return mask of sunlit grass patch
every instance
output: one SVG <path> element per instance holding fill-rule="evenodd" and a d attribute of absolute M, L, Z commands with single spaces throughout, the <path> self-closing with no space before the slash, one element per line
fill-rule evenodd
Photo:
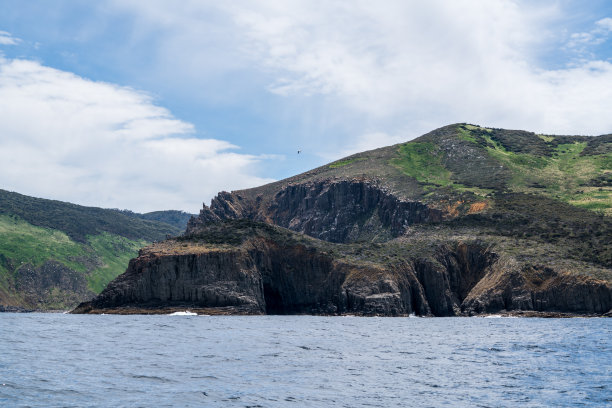
<path fill-rule="evenodd" d="M 583 208 L 602 212 L 607 215 L 612 215 L 612 187 L 589 187 L 575 193 L 569 202 L 570 204 Z"/>
<path fill-rule="evenodd" d="M 550 136 L 541 134 L 539 134 L 536 136 L 546 142 L 551 142 L 555 139 L 554 136 Z"/>
<path fill-rule="evenodd" d="M 399 157 L 393 159 L 389 162 L 406 174 L 420 182 L 440 186 L 447 186 L 452 184 L 451 177 L 451 173 L 441 164 L 442 154 L 435 144 L 427 142 L 412 142 L 401 145 L 398 150 Z"/>
<path fill-rule="evenodd" d="M 34 226 L 21 219 L 0 214 L 0 253 L 5 257 L 11 259 L 15 266 L 28 263 L 35 267 L 42 265 L 48 259 L 56 259 L 72 269 L 82 272 L 86 269 L 74 259 L 86 255 L 81 245 L 73 241 L 62 231 Z"/>

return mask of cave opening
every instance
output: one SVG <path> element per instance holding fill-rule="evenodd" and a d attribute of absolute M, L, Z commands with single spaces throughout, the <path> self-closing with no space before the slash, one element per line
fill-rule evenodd
<path fill-rule="evenodd" d="M 264 299 L 266 307 L 266 314 L 271 315 L 278 315 L 287 314 L 290 312 L 290 308 L 286 305 L 280 292 L 269 284 L 264 283 L 263 290 L 264 288 Z"/>

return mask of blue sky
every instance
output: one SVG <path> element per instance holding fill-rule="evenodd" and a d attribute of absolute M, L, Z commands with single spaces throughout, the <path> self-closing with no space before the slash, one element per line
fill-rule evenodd
<path fill-rule="evenodd" d="M 40 1 L 0 0 L 0 188 L 82 204 L 145 211 L 174 208 L 195 212 L 218 191 L 251 187 L 292 175 L 358 151 L 410 140 L 439 126 L 459 122 L 560 134 L 611 134 L 612 130 L 612 3 L 608 1 L 390 1 L 260 1 L 240 2 L 135 0 L 81 1 L 72 0 Z"/>

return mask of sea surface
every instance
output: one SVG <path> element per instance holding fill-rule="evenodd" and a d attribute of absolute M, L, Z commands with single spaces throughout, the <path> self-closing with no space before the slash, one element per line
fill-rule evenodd
<path fill-rule="evenodd" d="M 598 318 L 555 319 L 481 318 L 380 318 L 290 316 L 134 316 L 0 313 L 0 407 L 466 407 L 612 407 L 612 319 Z"/>

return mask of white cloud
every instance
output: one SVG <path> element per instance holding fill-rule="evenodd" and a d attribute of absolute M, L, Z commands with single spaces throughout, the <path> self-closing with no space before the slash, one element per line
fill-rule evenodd
<path fill-rule="evenodd" d="M 216 3 L 186 2 L 180 8 L 164 2 L 115 2 L 116 6 L 133 13 L 152 30 L 163 25 L 165 49 L 183 49 L 185 63 L 195 71 L 199 63 L 206 70 L 204 62 L 194 63 L 190 58 L 209 43 L 203 43 L 207 32 L 233 34 L 214 37 L 219 48 L 230 49 L 216 64 L 229 67 L 237 61 L 250 67 L 253 77 L 263 73 L 268 79 L 268 90 L 290 100 L 311 95 L 324 97 L 333 111 L 325 114 L 342 118 L 354 133 L 354 123 L 365 123 L 368 129 L 357 134 L 403 135 L 407 139 L 448 123 L 467 122 L 499 127 L 519 128 L 548 133 L 575 134 L 597 134 L 610 132 L 612 127 L 611 101 L 612 65 L 592 58 L 564 68 L 552 70 L 542 66 L 536 51 L 552 38 L 549 27 L 565 17 L 560 3 L 537 4 L 510 0 L 486 1 L 478 0 L 410 2 L 401 0 L 380 2 L 362 1 L 263 1 Z M 578 33 L 572 40 L 576 42 L 593 42 L 594 33 Z M 605 18 L 597 22 L 597 31 L 609 28 L 611 19 Z M 328 143 L 332 147 L 350 143 L 353 136 L 339 143 Z M 321 140 L 313 137 L 313 143 L 320 144 Z"/>
<path fill-rule="evenodd" d="M 401 134 L 391 135 L 381 132 L 373 132 L 359 135 L 346 143 L 346 148 L 340 151 L 336 152 L 323 151 L 319 152 L 320 156 L 331 161 L 351 155 L 384 146 L 388 146 L 406 141 L 406 134 Z"/>
<path fill-rule="evenodd" d="M 612 31 L 612 18 L 608 17 L 602 19 L 597 21 L 596 24 L 601 30 Z"/>
<path fill-rule="evenodd" d="M 127 208 L 137 211 L 148 211 L 173 208 L 196 212 L 204 201 L 223 189 L 252 187 L 268 181 L 252 174 L 259 157 L 233 152 L 238 147 L 221 140 L 196 138 L 192 125 L 177 119 L 167 110 L 155 104 L 150 96 L 136 90 L 107 83 L 93 81 L 28 60 L 0 58 L 0 187 L 22 193 L 97 206 Z"/>
<path fill-rule="evenodd" d="M 12 36 L 11 34 L 5 31 L 0 31 L 0 45 L 17 45 L 21 40 Z"/>
<path fill-rule="evenodd" d="M 570 35 L 570 40 L 567 45 L 569 48 L 573 48 L 583 53 L 587 52 L 587 47 L 601 44 L 607 41 L 612 31 L 612 18 L 606 17 L 595 22 L 595 27 L 588 32 L 584 32 L 574 33 Z"/>
<path fill-rule="evenodd" d="M 540 40 L 539 24 L 558 12 L 553 9 L 534 10 L 513 1 L 494 1 L 434 1 L 415 3 L 402 1 L 381 3 L 363 2 L 324 2 L 260 3 L 247 9 L 233 9 L 236 21 L 244 31 L 256 58 L 265 68 L 277 70 L 280 79 L 271 86 L 271 90 L 289 97 L 294 94 L 315 93 L 335 96 L 358 113 L 376 120 L 382 133 L 396 133 L 393 128 L 385 128 L 385 122 L 403 116 L 407 124 L 417 121 L 442 124 L 464 121 L 502 127 L 523 128 L 550 133 L 608 133 L 612 126 L 610 88 L 612 81 L 612 66 L 606 62 L 588 61 L 576 67 L 554 70 L 541 69 L 530 52 Z M 595 34 L 583 33 L 574 40 L 594 42 Z M 599 27 L 609 27 L 608 18 L 598 22 Z"/>

